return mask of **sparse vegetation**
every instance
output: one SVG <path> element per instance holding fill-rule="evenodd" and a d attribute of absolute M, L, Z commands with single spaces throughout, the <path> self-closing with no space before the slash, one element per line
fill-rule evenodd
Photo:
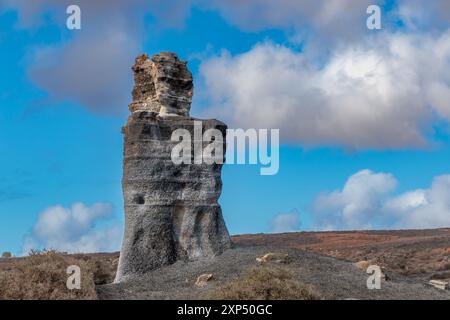
<path fill-rule="evenodd" d="M 276 266 L 259 266 L 251 269 L 238 279 L 232 282 L 221 289 L 207 296 L 206 299 L 229 300 L 315 300 L 320 299 L 320 295 L 308 286 L 295 279 L 293 275 L 287 268 Z"/>
<path fill-rule="evenodd" d="M 0 300 L 5 299 L 33 300 L 52 299 L 97 299 L 94 281 L 94 272 L 96 267 L 92 262 L 77 258 L 73 256 L 53 251 L 42 251 L 40 252 L 33 252 L 27 257 L 19 259 L 12 270 L 0 273 Z M 66 272 L 68 266 L 75 265 L 80 266 L 81 272 L 81 290 L 71 290 L 67 289 L 66 284 L 68 276 Z"/>
<path fill-rule="evenodd" d="M 429 280 L 450 281 L 450 248 L 449 244 L 450 230 L 432 230 L 428 231 L 384 231 L 357 233 L 337 233 L 261 235 L 234 237 L 237 249 L 234 253 L 229 251 L 222 256 L 218 256 L 219 264 L 212 264 L 207 268 L 194 264 L 185 270 L 176 270 L 172 268 L 152 271 L 151 276 L 152 280 L 148 284 L 144 282 L 137 287 L 133 284 L 117 286 L 97 286 L 98 298 L 103 299 L 242 299 L 340 299 L 344 298 L 373 299 L 373 292 L 369 292 L 361 281 L 360 272 L 355 272 L 354 268 L 338 260 L 334 261 L 320 255 L 314 256 L 313 251 L 355 262 L 364 260 L 383 267 L 392 280 L 389 287 L 385 286 L 383 290 L 377 291 L 378 298 L 389 299 L 396 297 L 400 299 L 448 299 L 448 293 L 442 290 L 438 291 L 428 285 Z M 113 282 L 119 257 L 118 253 L 75 254 L 71 255 L 55 252 L 35 252 L 29 258 L 13 257 L 6 259 L 0 259 L 0 299 L 96 299 L 95 286 Z M 69 291 L 66 287 L 66 267 L 74 264 L 80 266 L 82 273 L 82 291 Z M 277 263 L 277 259 L 258 264 L 254 258 L 272 250 L 278 246 L 287 252 L 290 258 L 288 262 Z M 195 276 L 205 273 L 213 273 L 214 277 L 203 287 L 194 286 Z M 387 234 L 396 235 L 392 242 L 385 243 L 386 239 L 364 239 L 369 234 Z M 286 246 L 301 248 L 306 243 L 311 253 L 289 251 Z M 236 271 L 236 261 L 239 261 L 239 269 L 245 272 L 237 278 L 232 277 Z M 410 281 L 404 283 L 398 273 L 408 276 Z M 334 266 L 339 266 L 338 276 L 334 277 L 335 271 Z M 180 277 L 178 272 L 186 272 L 186 277 Z M 349 239 L 357 243 L 353 246 L 348 244 Z M 331 276 L 329 281 L 322 281 L 326 276 Z M 177 278 L 183 279 L 182 283 L 173 281 Z M 315 241 L 313 237 L 320 238 L 322 242 Z M 257 254 L 253 245 L 258 247 Z M 315 285 L 311 289 L 307 284 Z M 156 286 L 160 291 L 154 292 Z M 185 278 L 190 280 L 186 285 Z M 322 267 L 316 269 L 316 264 Z M 422 289 L 416 290 L 423 284 Z"/>
<path fill-rule="evenodd" d="M 8 252 L 3 252 L 1 257 L 4 258 L 10 258 L 12 257 L 12 253 L 7 251 Z"/>

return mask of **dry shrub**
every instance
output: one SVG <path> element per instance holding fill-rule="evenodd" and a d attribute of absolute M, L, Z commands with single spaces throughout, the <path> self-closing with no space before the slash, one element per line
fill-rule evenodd
<path fill-rule="evenodd" d="M 12 270 L 0 273 L 0 299 L 31 300 L 38 300 L 97 299 L 96 294 L 94 280 L 94 266 L 88 261 L 77 259 L 72 256 L 54 251 L 43 251 L 41 252 L 33 252 L 27 257 L 19 259 Z M 81 289 L 69 290 L 66 286 L 67 280 L 69 276 L 66 272 L 69 265 L 76 265 L 80 267 L 81 271 Z"/>
<path fill-rule="evenodd" d="M 276 266 L 259 266 L 251 269 L 238 279 L 230 283 L 218 291 L 208 295 L 206 299 L 223 300 L 316 300 L 321 297 L 310 287 L 296 280 L 293 275 L 288 269 Z"/>
<path fill-rule="evenodd" d="M 11 252 L 10 252 L 6 251 L 8 252 L 3 252 L 1 257 L 4 258 L 11 258 L 12 256 Z"/>
<path fill-rule="evenodd" d="M 94 281 L 95 285 L 101 285 L 111 283 L 114 281 L 117 269 L 118 263 L 118 255 L 117 257 L 109 255 L 97 254 L 74 254 L 73 257 L 87 262 L 92 267 L 91 269 L 93 273 Z"/>

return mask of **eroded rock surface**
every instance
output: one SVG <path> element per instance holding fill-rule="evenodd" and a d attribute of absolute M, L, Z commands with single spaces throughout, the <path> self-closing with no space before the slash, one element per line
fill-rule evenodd
<path fill-rule="evenodd" d="M 162 52 L 161 54 L 153 56 L 151 61 L 147 55 L 142 55 L 136 58 L 136 62 L 132 69 L 134 72 L 135 86 L 132 92 L 133 101 L 130 105 L 130 112 L 141 111 L 151 111 L 163 115 L 179 115 L 188 117 L 193 95 L 193 82 L 192 75 L 187 68 L 185 61 L 180 61 L 175 54 L 167 52 Z"/>
<path fill-rule="evenodd" d="M 193 92 L 192 76 L 186 66 L 186 62 L 180 61 L 174 53 L 161 53 L 150 58 L 146 55 L 139 56 L 133 68 L 135 76 L 135 86 L 133 90 L 133 101 L 128 108 L 132 113 L 123 129 L 124 139 L 123 179 L 122 183 L 125 206 L 125 233 L 115 282 L 121 282 L 138 277 L 162 266 L 171 264 L 178 260 L 196 260 L 200 258 L 215 256 L 230 247 L 230 238 L 222 216 L 221 208 L 218 202 L 222 187 L 221 176 L 221 164 L 174 164 L 171 159 L 171 150 L 177 142 L 171 141 L 172 132 L 179 128 L 187 129 L 193 137 L 194 121 L 200 121 L 190 117 L 189 113 Z M 203 131 L 213 128 L 221 131 L 225 138 L 226 124 L 216 120 L 201 120 Z"/>

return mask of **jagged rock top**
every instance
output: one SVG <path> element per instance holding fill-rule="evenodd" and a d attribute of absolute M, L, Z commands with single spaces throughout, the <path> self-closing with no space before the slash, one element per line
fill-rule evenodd
<path fill-rule="evenodd" d="M 145 54 L 138 56 L 133 67 L 135 84 L 132 92 L 133 102 L 129 105 L 130 112 L 141 111 L 151 111 L 157 113 L 162 116 L 176 115 L 181 116 L 189 116 L 193 93 L 193 80 L 191 72 L 188 70 L 186 61 L 181 61 L 176 54 L 168 52 L 160 52 L 162 53 L 153 55 L 151 59 Z"/>

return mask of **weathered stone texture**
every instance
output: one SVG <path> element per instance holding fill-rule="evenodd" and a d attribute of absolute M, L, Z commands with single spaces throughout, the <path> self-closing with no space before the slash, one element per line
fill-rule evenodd
<path fill-rule="evenodd" d="M 218 202 L 222 187 L 221 176 L 222 164 L 174 164 L 171 159 L 171 151 L 176 142 L 171 141 L 172 132 L 180 127 L 186 129 L 193 135 L 195 119 L 188 116 L 193 92 L 192 77 L 186 66 L 186 62 L 180 61 L 173 53 L 162 53 L 149 59 L 146 55 L 139 56 L 133 69 L 135 73 L 135 87 L 133 91 L 133 101 L 130 105 L 131 114 L 123 130 L 124 140 L 123 178 L 122 183 L 125 206 L 125 232 L 116 280 L 118 282 L 137 277 L 161 266 L 171 264 L 178 260 L 193 260 L 205 257 L 210 257 L 221 253 L 230 246 L 230 238 L 222 216 L 221 208 Z M 225 138 L 226 124 L 216 120 L 202 120 L 203 131 L 212 128 L 220 130 Z"/>
<path fill-rule="evenodd" d="M 192 75 L 186 67 L 186 62 L 180 61 L 176 55 L 172 53 L 164 52 L 158 55 L 154 55 L 151 60 L 145 55 L 138 56 L 133 67 L 135 82 L 135 86 L 132 93 L 133 101 L 130 105 L 130 111 L 137 111 L 141 110 L 152 111 L 162 115 L 174 114 L 176 115 L 189 116 L 189 112 L 192 100 L 193 90 L 193 84 Z"/>

